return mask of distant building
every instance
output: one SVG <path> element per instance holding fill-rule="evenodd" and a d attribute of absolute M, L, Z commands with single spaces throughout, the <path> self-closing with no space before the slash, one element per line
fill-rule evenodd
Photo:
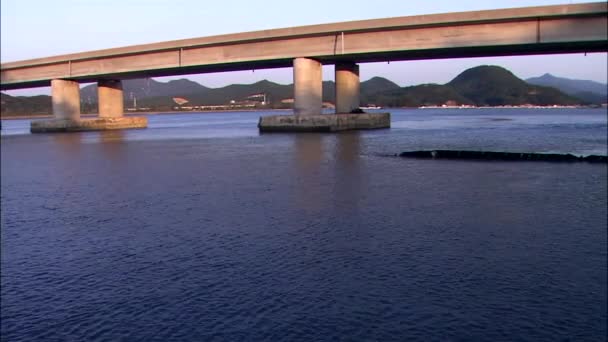
<path fill-rule="evenodd" d="M 187 99 L 178 97 L 174 97 L 172 98 L 174 102 L 180 106 L 184 104 L 190 102 Z"/>

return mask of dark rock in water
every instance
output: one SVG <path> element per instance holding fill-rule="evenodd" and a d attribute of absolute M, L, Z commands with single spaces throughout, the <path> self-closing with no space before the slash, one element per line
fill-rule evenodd
<path fill-rule="evenodd" d="M 359 114 L 366 113 L 360 108 L 356 108 L 352 110 L 351 109 L 350 113 L 355 114 Z"/>
<path fill-rule="evenodd" d="M 584 156 L 583 160 L 594 163 L 608 163 L 608 156 L 594 155 L 590 155 L 585 157 Z"/>
<path fill-rule="evenodd" d="M 452 150 L 428 150 L 426 151 L 413 151 L 403 152 L 398 156 L 402 157 L 436 159 L 458 159 L 481 160 L 493 160 L 516 161 L 542 161 L 571 162 L 584 161 L 598 163 L 604 163 L 608 162 L 608 156 L 591 155 L 586 157 L 579 157 L 571 154 L 535 153 L 494 152 L 488 151 L 474 151 Z"/>

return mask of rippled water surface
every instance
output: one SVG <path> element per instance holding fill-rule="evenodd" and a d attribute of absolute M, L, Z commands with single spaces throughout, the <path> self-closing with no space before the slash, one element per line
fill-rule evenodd
<path fill-rule="evenodd" d="M 258 113 L 150 115 L 148 130 L 30 135 L 28 120 L 2 120 L 1 157 L 1 341 L 228 341 L 251 340 L 283 341 L 348 340 L 362 341 L 419 340 L 473 340 L 604 341 L 607 331 L 607 164 L 526 162 L 486 162 L 403 159 L 391 156 L 402 151 L 422 149 L 457 149 L 606 155 L 607 110 L 558 109 L 530 110 L 513 109 L 429 110 L 392 110 L 392 129 L 334 134 L 257 134 Z"/>

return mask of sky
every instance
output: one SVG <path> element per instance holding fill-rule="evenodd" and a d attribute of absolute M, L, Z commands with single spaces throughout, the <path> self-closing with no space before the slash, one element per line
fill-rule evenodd
<path fill-rule="evenodd" d="M 346 21 L 427 14 L 589 2 L 568 0 L 445 0 L 423 1 L 389 0 L 308 0 L 304 1 L 284 0 L 253 1 L 249 0 L 0 0 L 0 59 L 1 63 L 64 54 L 139 44 L 231 33 Z M 522 79 L 550 73 L 556 76 L 578 79 L 586 79 L 606 83 L 608 78 L 608 54 L 604 53 L 574 54 L 409 61 L 385 63 L 365 63 L 360 65 L 360 76 L 362 81 L 375 76 L 385 77 L 402 86 L 430 83 L 446 83 L 468 68 L 480 65 L 498 65 L 506 68 Z M 248 84 L 264 79 L 284 84 L 292 83 L 292 68 L 219 73 L 157 78 L 160 82 L 185 77 L 210 87 L 219 87 L 235 83 Z M 12 95 L 50 94 L 49 87 L 7 92 Z M 323 66 L 324 80 L 333 80 L 333 66 Z"/>

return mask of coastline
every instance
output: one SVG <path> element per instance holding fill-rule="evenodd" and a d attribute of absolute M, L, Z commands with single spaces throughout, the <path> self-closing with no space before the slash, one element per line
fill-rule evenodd
<path fill-rule="evenodd" d="M 387 110 L 394 109 L 491 109 L 515 109 L 519 108 L 524 109 L 582 109 L 589 108 L 606 109 L 607 107 L 602 105 L 597 107 L 589 106 L 563 106 L 554 105 L 550 106 L 432 106 L 410 107 L 378 108 Z M 289 108 L 283 109 L 270 108 L 268 109 L 237 109 L 215 110 L 178 111 L 153 111 L 125 112 L 124 116 L 148 115 L 169 114 L 174 115 L 198 113 L 204 114 L 219 113 L 250 112 L 274 112 L 289 111 L 293 110 Z M 35 119 L 52 119 L 53 115 L 49 114 L 47 115 L 12 115 L 0 117 L 1 120 Z M 81 114 L 81 117 L 95 117 L 99 115 L 95 113 L 93 114 Z"/>
<path fill-rule="evenodd" d="M 287 111 L 291 109 L 245 109 L 235 110 L 229 109 L 231 110 L 208 110 L 186 111 L 155 111 L 125 112 L 124 116 L 150 115 L 167 114 L 174 114 L 178 115 L 182 114 L 203 113 L 201 114 L 222 113 L 227 112 L 231 113 L 236 112 L 257 112 L 280 111 Z M 14 115 L 4 116 L 0 117 L 1 120 L 35 119 L 52 119 L 53 115 L 50 114 L 46 115 Z M 96 113 L 92 114 L 81 114 L 81 117 L 96 117 L 99 115 Z"/>

